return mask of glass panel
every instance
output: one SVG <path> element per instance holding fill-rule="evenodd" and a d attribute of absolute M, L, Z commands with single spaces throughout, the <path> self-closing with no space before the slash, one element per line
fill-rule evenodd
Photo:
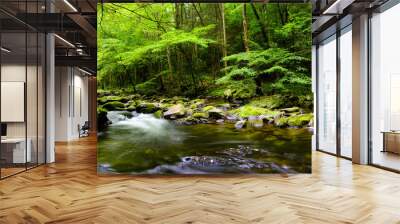
<path fill-rule="evenodd" d="M 332 153 L 336 153 L 336 40 L 336 36 L 333 36 L 319 46 L 318 51 L 318 116 L 319 114 L 318 123 L 318 149 Z"/>
<path fill-rule="evenodd" d="M 400 107 L 399 103 L 400 87 L 400 64 L 398 58 L 400 47 L 398 40 L 400 39 L 400 32 L 393 27 L 398 27 L 398 21 L 400 21 L 400 5 L 397 5 L 392 8 L 380 14 L 375 15 L 372 19 L 372 56 L 371 99 L 371 116 L 372 124 L 371 128 L 372 138 L 372 163 L 400 171 Z"/>
<path fill-rule="evenodd" d="M 25 170 L 26 162 L 30 162 L 31 157 L 31 153 L 29 145 L 26 140 L 25 98 L 26 88 L 26 76 L 27 72 L 26 61 L 26 32 L 22 32 L 18 33 L 2 33 L 1 38 L 2 48 L 7 50 L 1 50 L 2 58 L 1 65 L 1 120 L 3 132 L 2 133 L 1 147 L 2 165 L 2 177 L 8 176 Z"/>
<path fill-rule="evenodd" d="M 38 57 L 39 57 L 38 70 L 38 163 L 41 164 L 45 163 L 45 68 L 44 70 L 45 64 L 45 56 L 46 58 L 45 49 L 45 34 L 39 34 Z"/>
<path fill-rule="evenodd" d="M 352 37 L 351 26 L 344 30 L 340 38 L 340 70 L 341 68 L 340 77 L 340 110 L 341 132 L 341 138 L 340 136 L 341 144 L 341 155 L 350 158 L 352 157 Z"/>
<path fill-rule="evenodd" d="M 27 134 L 28 150 L 30 147 L 30 160 L 28 160 L 28 168 L 33 167 L 37 165 L 38 155 L 38 143 L 37 139 L 38 125 L 38 118 L 37 120 L 38 112 L 38 106 L 37 108 L 38 100 L 38 86 L 37 88 L 38 80 L 38 66 L 37 68 L 38 60 L 38 48 L 37 50 L 38 42 L 38 36 L 36 32 L 27 32 L 28 44 L 28 48 L 27 79 L 27 109 Z"/>

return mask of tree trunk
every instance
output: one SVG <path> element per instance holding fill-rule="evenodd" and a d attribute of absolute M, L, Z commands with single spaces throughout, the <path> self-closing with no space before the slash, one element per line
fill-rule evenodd
<path fill-rule="evenodd" d="M 251 3 L 251 6 L 254 14 L 261 29 L 261 31 L 266 47 L 268 47 L 269 46 L 267 33 L 265 25 L 264 26 L 263 22 L 260 17 L 254 4 L 255 3 Z"/>
<path fill-rule="evenodd" d="M 224 9 L 224 5 L 225 4 L 221 3 L 219 5 L 221 17 L 222 24 L 221 29 L 223 38 L 222 45 L 222 51 L 223 57 L 226 57 L 227 55 L 227 46 L 226 31 L 225 20 Z M 226 70 L 227 65 L 227 61 L 224 60 L 224 67 Z"/>
<path fill-rule="evenodd" d="M 175 25 L 176 29 L 179 29 L 180 27 L 180 5 L 179 3 L 175 3 Z"/>
<path fill-rule="evenodd" d="M 171 48 L 167 47 L 167 58 L 168 62 L 169 74 L 169 81 L 171 82 L 173 78 L 172 79 L 173 75 L 172 65 L 171 58 L 171 54 L 170 49 Z"/>
<path fill-rule="evenodd" d="M 243 36 L 244 48 L 247 53 L 249 50 L 248 32 L 247 16 L 246 9 L 246 3 L 244 3 L 243 6 L 242 14 L 243 20 Z"/>

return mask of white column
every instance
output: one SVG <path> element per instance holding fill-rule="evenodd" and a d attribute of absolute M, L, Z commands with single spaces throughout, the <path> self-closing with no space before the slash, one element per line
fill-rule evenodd
<path fill-rule="evenodd" d="M 47 66 L 46 75 L 46 87 L 47 85 L 46 94 L 47 99 L 46 106 L 47 104 L 46 111 L 46 116 L 47 114 L 46 121 L 46 146 L 47 144 L 46 153 L 46 162 L 51 163 L 55 161 L 55 147 L 54 143 L 55 129 L 55 43 L 53 34 L 47 34 L 46 39 L 47 50 L 46 55 Z"/>
<path fill-rule="evenodd" d="M 354 163 L 363 164 L 368 164 L 368 15 L 365 14 L 353 19 L 352 30 L 353 31 L 352 38 L 352 48 L 353 52 L 352 59 L 352 93 L 353 97 L 352 102 L 352 159 Z"/>

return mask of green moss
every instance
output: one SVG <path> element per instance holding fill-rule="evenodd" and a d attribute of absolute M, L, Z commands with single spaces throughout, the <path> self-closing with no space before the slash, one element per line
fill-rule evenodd
<path fill-rule="evenodd" d="M 313 118 L 313 114 L 311 113 L 307 114 L 304 114 L 300 115 L 292 116 L 288 118 L 288 125 L 291 126 L 295 126 L 299 127 L 307 125 Z"/>
<path fill-rule="evenodd" d="M 155 104 L 151 103 L 141 103 L 141 104 L 136 107 L 138 108 L 136 108 L 138 112 L 143 113 L 153 113 L 157 111 L 159 109 L 157 108 L 156 108 Z"/>
<path fill-rule="evenodd" d="M 208 113 L 202 112 L 197 112 L 193 114 L 192 117 L 195 118 L 199 119 L 202 118 L 208 118 Z"/>
<path fill-rule="evenodd" d="M 285 108 L 280 110 L 283 111 L 287 113 L 293 113 L 301 111 L 300 110 L 300 108 L 298 107 L 291 107 L 289 108 Z"/>
<path fill-rule="evenodd" d="M 120 102 L 125 103 L 129 101 L 129 97 L 121 96 L 102 96 L 104 97 L 100 97 L 97 99 L 99 104 L 105 104 L 109 102 L 117 101 Z"/>
<path fill-rule="evenodd" d="M 286 117 L 280 117 L 275 120 L 275 125 L 278 127 L 286 127 L 288 124 L 288 118 Z"/>
<path fill-rule="evenodd" d="M 103 108 L 109 110 L 107 111 L 112 111 L 125 110 L 125 105 L 122 103 L 118 101 L 110 101 L 112 102 L 108 102 L 103 105 Z"/>
<path fill-rule="evenodd" d="M 162 119 L 163 111 L 161 110 L 159 110 L 154 113 L 153 114 L 155 117 L 160 119 L 161 117 Z"/>
<path fill-rule="evenodd" d="M 256 98 L 250 101 L 252 102 L 248 103 L 253 106 L 271 109 L 274 109 L 279 108 L 283 106 L 284 100 L 281 96 L 277 95 L 273 95 L 269 96 L 265 96 Z"/>
<path fill-rule="evenodd" d="M 217 109 L 213 106 L 207 106 L 203 108 L 203 111 L 206 112 L 211 111 L 209 110 Z"/>
<path fill-rule="evenodd" d="M 273 111 L 265 108 L 257 107 L 249 105 L 246 105 L 230 111 L 231 114 L 234 114 L 241 117 L 257 116 L 262 115 L 270 115 L 272 116 L 277 114 L 278 113 L 277 111 Z"/>

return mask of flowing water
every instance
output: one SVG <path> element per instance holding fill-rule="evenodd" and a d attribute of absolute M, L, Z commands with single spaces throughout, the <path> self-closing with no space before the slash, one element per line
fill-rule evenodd
<path fill-rule="evenodd" d="M 98 169 L 100 173 L 156 174 L 195 174 L 246 173 L 311 173 L 311 133 L 308 129 L 278 128 L 271 126 L 260 128 L 252 128 L 236 129 L 233 124 L 202 124 L 182 126 L 175 125 L 172 121 L 156 118 L 150 114 L 141 114 L 122 112 L 109 112 L 108 118 L 113 122 L 105 131 L 99 134 L 98 147 Z"/>

